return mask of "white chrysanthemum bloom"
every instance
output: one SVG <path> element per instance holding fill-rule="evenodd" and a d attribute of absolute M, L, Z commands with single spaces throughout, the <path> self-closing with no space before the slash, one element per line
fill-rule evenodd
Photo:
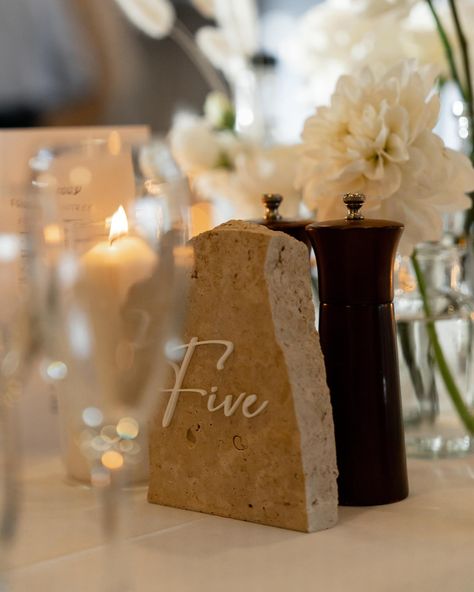
<path fill-rule="evenodd" d="M 402 54 L 402 47 L 397 35 L 387 44 L 387 34 L 399 27 L 399 21 L 392 15 L 379 19 L 375 28 L 373 19 L 362 16 L 355 16 L 351 10 L 336 8 L 328 4 L 323 3 L 314 7 L 306 13 L 300 22 L 296 34 L 302 49 L 307 54 L 306 63 L 313 60 L 317 63 L 326 57 L 346 65 L 350 69 L 368 64 L 381 63 L 390 65 L 399 61 Z"/>
<path fill-rule="evenodd" d="M 301 203 L 301 192 L 295 188 L 295 180 L 299 158 L 299 146 L 279 146 L 264 148 L 248 142 L 229 131 L 215 131 L 207 120 L 189 115 L 182 115 L 177 118 L 170 134 L 171 147 L 174 157 L 188 177 L 194 189 L 201 199 L 224 204 L 226 211 L 232 212 L 232 217 L 245 219 L 260 218 L 264 215 L 261 200 L 263 193 L 280 193 L 285 197 L 281 209 L 283 216 L 294 217 L 298 214 Z"/>
<path fill-rule="evenodd" d="M 200 49 L 213 65 L 231 78 L 241 68 L 243 63 L 258 50 L 259 40 L 259 25 L 258 14 L 255 0 L 213 0 L 213 17 L 216 21 L 217 27 L 206 26 L 197 31 L 196 40 Z"/>
<path fill-rule="evenodd" d="M 214 0 L 214 6 L 216 22 L 236 52 L 246 56 L 251 56 L 258 50 L 259 34 L 259 23 L 257 7 L 255 0 Z"/>
<path fill-rule="evenodd" d="M 376 66 L 381 64 L 388 68 L 395 65 L 404 59 L 416 59 L 423 64 L 436 64 L 444 78 L 449 78 L 450 74 L 443 46 L 431 12 L 425 1 L 395 0 L 328 0 L 313 7 L 302 16 L 294 35 L 290 39 L 283 57 L 295 71 L 300 72 L 305 79 L 305 91 L 317 105 L 326 103 L 334 88 L 338 75 L 351 73 L 365 66 Z M 474 27 L 474 2 L 470 0 L 457 0 L 457 6 L 467 35 Z M 451 12 L 445 0 L 435 3 L 450 40 L 456 44 Z M 471 54 L 474 74 L 474 51 L 471 47 Z M 460 51 L 454 51 L 459 62 Z"/>
<path fill-rule="evenodd" d="M 184 172 L 191 177 L 214 168 L 218 166 L 222 149 L 217 136 L 212 129 L 212 127 L 206 120 L 191 115 L 183 114 L 177 117 L 171 130 L 170 135 L 170 142 L 173 155 Z"/>
<path fill-rule="evenodd" d="M 392 12 L 399 16 L 406 15 L 414 4 L 415 4 L 420 0 L 328 0 L 328 2 L 336 7 L 341 8 L 348 9 L 356 13 L 370 17 L 375 17 Z"/>
<path fill-rule="evenodd" d="M 175 11 L 169 0 L 115 0 L 130 21 L 138 28 L 146 34 L 154 38 L 165 38 L 171 31 L 175 21 Z"/>
<path fill-rule="evenodd" d="M 244 219 L 254 219 L 263 217 L 263 208 L 261 200 L 264 193 L 278 193 L 283 195 L 284 199 L 280 210 L 284 217 L 294 217 L 298 215 L 301 203 L 301 192 L 295 189 L 295 179 L 299 155 L 299 146 L 277 146 L 270 148 L 263 148 L 256 146 L 243 145 L 240 150 L 235 154 L 233 170 L 214 170 L 198 176 L 195 180 L 195 187 L 200 195 L 205 199 L 212 201 L 223 201 L 230 205 L 233 212 L 233 216 Z"/>
<path fill-rule="evenodd" d="M 356 14 L 348 7 L 338 7 L 328 2 L 323 2 L 308 10 L 299 21 L 294 33 L 288 40 L 286 51 L 282 58 L 289 63 L 290 67 L 301 74 L 306 81 L 305 90 L 315 104 L 323 104 L 327 102 L 334 88 L 338 78 L 341 74 L 353 72 L 367 65 L 383 64 L 387 67 L 397 64 L 405 55 L 399 20 L 396 16 L 390 13 L 378 19 L 375 26 L 373 18 Z M 397 35 L 392 34 L 397 29 Z"/>
<path fill-rule="evenodd" d="M 196 34 L 196 41 L 199 48 L 207 59 L 209 60 L 214 67 L 224 72 L 233 71 L 240 62 L 241 64 L 242 56 L 235 51 L 224 34 L 219 28 L 211 26 L 205 26 L 200 28 Z"/>
<path fill-rule="evenodd" d="M 234 107 L 227 95 L 224 94 L 218 91 L 213 91 L 207 95 L 204 106 L 204 114 L 206 119 L 214 128 L 218 129 L 234 127 L 235 119 L 235 112 Z"/>
<path fill-rule="evenodd" d="M 350 191 L 361 191 L 367 195 L 368 202 L 365 208 L 366 216 L 394 219 L 404 223 L 406 228 L 402 239 L 401 250 L 408 254 L 417 242 L 438 239 L 441 233 L 441 213 L 468 208 L 471 202 L 465 194 L 474 189 L 474 170 L 467 158 L 444 147 L 443 142 L 432 130 L 436 123 L 439 111 L 439 98 L 433 91 L 436 73 L 432 67 L 417 67 L 415 62 L 410 61 L 393 68 L 381 76 L 377 76 L 367 67 L 359 77 L 341 76 L 328 107 L 321 107 L 306 121 L 303 133 L 302 161 L 296 184 L 303 189 L 305 201 L 310 208 L 316 208 L 318 218 L 324 220 L 341 217 L 345 214 L 340 194 Z"/>

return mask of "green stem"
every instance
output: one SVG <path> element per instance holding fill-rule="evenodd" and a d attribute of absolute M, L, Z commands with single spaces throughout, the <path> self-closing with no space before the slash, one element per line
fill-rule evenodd
<path fill-rule="evenodd" d="M 470 413 L 456 384 L 446 360 L 438 336 L 433 320 L 432 312 L 428 297 L 426 284 L 424 276 L 418 261 L 416 251 L 411 255 L 411 258 L 423 304 L 426 321 L 427 332 L 432 346 L 434 355 L 439 371 L 452 402 L 459 415 L 463 424 L 470 434 L 474 436 L 474 416 Z"/>
<path fill-rule="evenodd" d="M 435 21 L 438 32 L 442 43 L 453 81 L 456 83 L 461 93 L 463 99 L 466 103 L 468 101 L 467 94 L 461 81 L 455 60 L 454 54 L 451 43 L 445 29 L 437 12 L 434 6 L 433 0 L 426 0 L 427 3 Z"/>

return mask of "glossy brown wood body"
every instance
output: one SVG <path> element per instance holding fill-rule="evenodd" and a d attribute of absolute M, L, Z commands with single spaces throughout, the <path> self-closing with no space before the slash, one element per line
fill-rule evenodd
<path fill-rule="evenodd" d="M 396 248 L 403 229 L 400 223 L 380 220 L 337 220 L 308 226 L 307 230 L 316 254 L 319 275 L 320 309 L 319 332 L 333 408 L 339 476 L 339 499 L 341 505 L 377 505 L 398 501 L 408 496 L 408 485 L 402 417 L 396 335 L 393 308 L 393 266 Z"/>
<path fill-rule="evenodd" d="M 408 487 L 402 419 L 393 308 L 393 304 L 348 306 L 336 304 L 322 304 L 320 310 L 320 339 L 326 362 L 327 379 L 332 401 L 337 451 L 339 500 L 340 505 L 373 505 L 391 503 L 405 498 L 408 494 Z"/>

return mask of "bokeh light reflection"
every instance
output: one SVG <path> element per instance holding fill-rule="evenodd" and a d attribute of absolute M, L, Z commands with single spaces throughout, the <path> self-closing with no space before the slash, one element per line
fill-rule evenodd
<path fill-rule="evenodd" d="M 130 417 L 125 417 L 120 420 L 117 425 L 116 431 L 118 435 L 121 439 L 128 440 L 133 440 L 138 436 L 139 432 L 139 427 L 138 422 L 134 419 Z"/>

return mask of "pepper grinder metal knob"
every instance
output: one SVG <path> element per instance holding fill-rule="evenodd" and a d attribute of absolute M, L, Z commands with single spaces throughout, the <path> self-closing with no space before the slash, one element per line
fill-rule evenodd
<path fill-rule="evenodd" d="M 360 212 L 361 207 L 362 207 L 366 200 L 365 194 L 360 193 L 346 193 L 343 197 L 343 203 L 347 206 L 348 212 L 345 220 L 363 220 L 364 216 Z"/>
<path fill-rule="evenodd" d="M 277 221 L 282 220 L 282 216 L 279 212 L 279 208 L 283 200 L 282 196 L 278 194 L 264 194 L 262 197 L 262 202 L 265 207 L 265 212 L 264 216 L 266 221 Z"/>

